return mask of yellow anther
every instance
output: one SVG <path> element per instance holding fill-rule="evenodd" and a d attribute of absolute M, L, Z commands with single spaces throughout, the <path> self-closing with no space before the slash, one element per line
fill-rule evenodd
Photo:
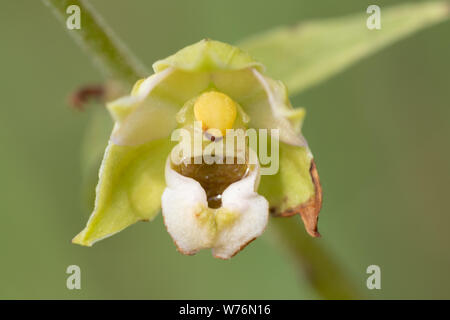
<path fill-rule="evenodd" d="M 232 128 L 236 118 L 237 109 L 236 104 L 232 99 L 225 94 L 214 91 L 206 92 L 200 95 L 195 102 L 194 107 L 194 114 L 197 121 L 201 121 L 202 123 L 203 130 L 217 131 L 220 131 L 224 136 L 226 133 L 226 129 L 230 129 Z"/>

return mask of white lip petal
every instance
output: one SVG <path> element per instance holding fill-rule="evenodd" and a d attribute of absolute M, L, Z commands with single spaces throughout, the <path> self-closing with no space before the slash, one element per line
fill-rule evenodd
<path fill-rule="evenodd" d="M 209 231 L 201 226 L 197 220 L 197 215 L 199 211 L 208 206 L 206 194 L 200 184 L 193 179 L 183 176 L 172 169 L 169 158 L 166 163 L 165 173 L 167 186 L 162 196 L 162 212 L 165 224 L 176 245 L 181 252 L 185 254 L 194 254 L 200 249 L 208 247 L 211 243 Z"/>
<path fill-rule="evenodd" d="M 249 174 L 242 179 L 228 186 L 222 194 L 222 207 L 217 209 L 208 208 L 206 193 L 199 183 L 193 179 L 180 174 L 173 169 L 168 158 L 166 165 L 166 182 L 167 186 L 162 197 L 162 212 L 165 224 L 169 233 L 180 251 L 185 254 L 193 254 L 204 248 L 211 248 L 215 257 L 226 259 L 230 258 L 263 232 L 268 220 L 268 201 L 255 192 L 259 182 L 259 165 L 253 165 Z M 232 217 L 230 222 L 226 222 L 225 226 L 221 226 L 218 220 L 224 212 Z"/>
<path fill-rule="evenodd" d="M 213 248 L 213 255 L 220 258 L 226 259 L 231 257 L 240 251 L 247 244 L 262 234 L 267 224 L 268 218 L 268 201 L 262 196 L 257 194 L 255 190 L 259 182 L 259 168 L 255 168 L 247 177 L 230 185 L 222 194 L 222 207 L 229 209 L 233 212 L 239 212 L 240 214 L 237 220 L 232 227 L 226 228 L 219 233 Z"/>

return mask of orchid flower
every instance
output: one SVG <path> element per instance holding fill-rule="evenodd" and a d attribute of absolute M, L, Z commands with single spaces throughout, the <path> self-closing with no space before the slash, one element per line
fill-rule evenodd
<path fill-rule="evenodd" d="M 138 221 L 152 220 L 161 209 L 165 224 L 179 251 L 185 254 L 194 254 L 202 249 L 211 248 L 214 256 L 223 259 L 231 258 L 250 242 L 262 234 L 268 222 L 269 215 L 278 216 L 300 215 L 309 234 L 318 237 L 317 222 L 322 200 L 322 191 L 312 154 L 301 131 L 305 109 L 291 107 L 286 88 L 280 81 L 273 80 L 264 74 L 264 66 L 242 50 L 224 43 L 206 39 L 185 48 L 171 56 L 153 64 L 154 74 L 136 82 L 131 94 L 108 103 L 107 107 L 115 123 L 100 169 L 94 210 L 85 228 L 73 239 L 74 243 L 87 246 L 112 235 Z M 200 151 L 213 147 L 224 152 L 216 154 L 225 159 L 231 156 L 223 145 L 229 138 L 229 129 L 266 129 L 279 135 L 279 165 L 276 174 L 261 175 L 264 164 L 258 156 L 258 151 L 246 144 L 244 157 L 233 157 L 232 163 L 216 164 L 198 164 L 194 161 L 201 155 L 195 149 L 191 156 L 179 163 L 174 162 L 173 154 L 187 142 L 174 141 L 173 134 L 178 129 L 185 129 L 191 137 L 199 133 L 202 137 Z"/>

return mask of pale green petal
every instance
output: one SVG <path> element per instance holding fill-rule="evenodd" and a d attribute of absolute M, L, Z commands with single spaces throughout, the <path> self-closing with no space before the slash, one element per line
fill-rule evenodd
<path fill-rule="evenodd" d="M 289 144 L 303 147 L 307 145 L 306 141 L 299 130 L 303 119 L 302 116 L 302 112 L 294 109 L 290 103 L 286 86 L 281 81 L 277 81 L 263 75 L 256 70 L 252 70 L 263 89 L 266 98 L 256 102 L 253 108 L 253 112 L 248 111 L 250 118 L 255 127 L 260 128 L 267 128 L 269 129 L 276 128 L 280 130 L 280 139 L 281 141 Z M 261 108 L 266 105 L 269 105 L 271 112 L 263 113 Z"/>
<path fill-rule="evenodd" d="M 107 104 L 107 108 L 111 115 L 111 116 L 115 122 L 120 122 L 125 120 L 138 106 L 138 105 L 142 100 L 135 96 L 124 96 L 113 101 Z"/>
<path fill-rule="evenodd" d="M 278 28 L 250 38 L 239 43 L 239 47 L 247 51 L 255 58 L 263 63 L 267 69 L 267 74 L 284 82 L 292 93 L 297 93 L 325 80 L 348 67 L 363 58 L 419 30 L 444 20 L 449 17 L 449 6 L 448 1 L 440 1 L 436 2 L 420 2 L 389 7 L 381 6 L 381 30 L 369 30 L 366 25 L 366 21 L 369 16 L 363 8 L 356 14 L 345 17 L 318 20 L 301 23 L 295 26 Z"/>
<path fill-rule="evenodd" d="M 286 143 L 299 146 L 306 146 L 306 142 L 300 132 L 301 125 L 304 114 L 304 110 L 300 109 L 294 109 L 291 105 L 288 96 L 286 88 L 280 81 L 273 80 L 265 76 L 255 69 L 250 68 L 236 71 L 226 71 L 216 72 L 212 74 L 212 80 L 215 86 L 218 90 L 227 94 L 240 104 L 250 120 L 249 126 L 254 128 L 279 129 L 280 140 Z"/>
<path fill-rule="evenodd" d="M 177 73 L 182 72 L 187 76 L 183 80 L 170 85 L 166 79 L 160 82 L 166 85 L 168 91 L 176 92 L 185 88 L 193 80 L 189 78 L 200 78 L 198 89 L 203 85 L 203 90 L 213 88 L 228 95 L 240 104 L 245 113 L 249 115 L 250 120 L 249 127 L 280 130 L 280 140 L 293 145 L 306 146 L 306 142 L 300 132 L 302 112 L 291 108 L 286 88 L 280 81 L 276 81 L 264 76 L 261 72 L 263 67 L 246 53 L 235 47 L 221 42 L 210 40 L 204 40 L 185 48 L 163 60 L 156 62 L 153 66 L 157 76 L 171 70 Z M 191 94 L 184 102 L 196 96 Z M 190 94 L 196 90 L 189 90 Z"/>
<path fill-rule="evenodd" d="M 208 39 L 204 39 L 192 45 L 186 47 L 165 59 L 158 61 L 153 64 L 153 68 L 156 73 L 160 72 L 169 67 L 173 67 L 181 70 L 195 72 L 207 72 L 219 70 L 236 70 L 253 67 L 263 71 L 263 66 L 246 53 L 238 48 L 225 43 Z"/>
<path fill-rule="evenodd" d="M 135 222 L 154 218 L 160 209 L 162 193 L 165 187 L 164 169 L 165 161 L 171 149 L 169 139 L 160 139 L 138 146 L 119 146 L 109 141 L 100 171 L 100 177 L 96 192 L 96 199 L 95 208 L 84 230 L 73 239 L 73 243 L 90 246 L 97 241 L 115 234 Z"/>
<path fill-rule="evenodd" d="M 111 138 L 113 142 L 119 145 L 139 145 L 155 139 L 158 139 L 169 136 L 176 126 L 176 115 L 179 110 L 186 101 L 197 95 L 208 87 L 210 81 L 207 73 L 192 73 L 168 68 L 161 72 L 153 75 L 143 81 L 139 80 L 135 86 L 131 95 L 120 98 L 112 102 L 108 103 L 107 107 L 116 123 Z"/>

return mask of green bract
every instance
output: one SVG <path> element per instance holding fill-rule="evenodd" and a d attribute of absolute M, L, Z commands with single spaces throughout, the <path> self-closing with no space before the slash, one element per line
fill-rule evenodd
<path fill-rule="evenodd" d="M 305 110 L 293 108 L 289 101 L 286 88 L 283 84 L 264 75 L 264 67 L 238 48 L 213 40 L 202 40 L 153 65 L 155 73 L 146 79 L 138 81 L 130 94 L 108 104 L 108 108 L 114 120 L 115 124 L 100 170 L 94 210 L 84 230 L 74 238 L 73 243 L 89 246 L 95 242 L 111 235 L 138 221 L 153 219 L 160 210 L 162 194 L 167 186 L 164 175 L 166 160 L 174 146 L 170 139 L 172 131 L 179 126 L 180 110 L 205 91 L 217 90 L 231 97 L 239 105 L 239 114 L 246 116 L 245 126 L 258 129 L 279 129 L 280 143 L 280 166 L 277 174 L 270 176 L 261 176 L 258 192 L 268 200 L 268 207 L 264 203 L 264 199 L 252 191 L 247 194 L 255 199 L 255 208 L 269 209 L 275 215 L 301 214 L 308 232 L 317 237 L 317 219 L 321 203 L 321 190 L 312 155 L 300 131 Z M 219 257 L 227 258 L 237 253 L 222 247 L 216 249 Z M 258 188 L 258 171 L 247 185 L 251 188 Z M 265 225 L 261 223 L 262 231 Z"/>

